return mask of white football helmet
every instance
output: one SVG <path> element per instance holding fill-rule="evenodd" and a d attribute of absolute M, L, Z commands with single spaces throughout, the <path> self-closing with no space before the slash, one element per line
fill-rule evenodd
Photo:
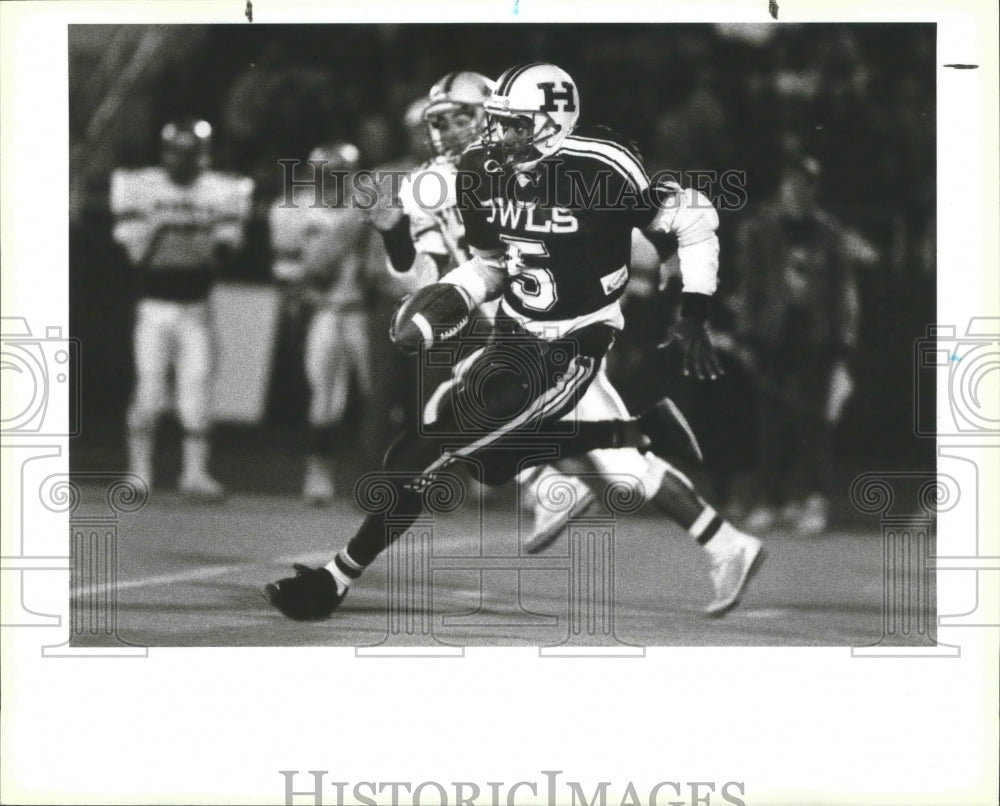
<path fill-rule="evenodd" d="M 194 118 L 184 118 L 167 123 L 161 130 L 161 155 L 162 161 L 168 172 L 175 180 L 185 184 L 195 179 L 199 174 L 210 166 L 212 137 L 212 127 L 207 121 Z"/>
<path fill-rule="evenodd" d="M 318 175 L 323 177 L 320 185 L 324 203 L 328 206 L 339 206 L 350 197 L 352 182 L 351 178 L 359 168 L 361 157 L 359 149 L 350 142 L 330 142 L 313 147 L 309 155 L 309 162 L 314 164 Z M 304 190 L 309 186 L 301 186 Z"/>
<path fill-rule="evenodd" d="M 493 158 L 503 165 L 518 169 L 530 169 L 540 160 L 556 151 L 566 136 L 572 132 L 579 118 L 579 93 L 575 83 L 568 73 L 553 64 L 537 62 L 517 66 L 507 70 L 497 81 L 495 90 L 485 105 L 488 131 L 487 144 L 492 148 Z"/>
<path fill-rule="evenodd" d="M 360 162 L 360 151 L 354 144 L 343 142 L 334 142 L 317 146 L 311 150 L 308 161 L 323 163 L 323 171 L 334 172 L 353 173 L 358 169 Z"/>
<path fill-rule="evenodd" d="M 475 72 L 465 71 L 450 73 L 436 82 L 429 92 L 427 105 L 423 112 L 423 119 L 428 125 L 434 150 L 439 156 L 456 157 L 468 146 L 483 137 L 486 117 L 482 107 L 490 97 L 495 84 L 486 77 Z"/>

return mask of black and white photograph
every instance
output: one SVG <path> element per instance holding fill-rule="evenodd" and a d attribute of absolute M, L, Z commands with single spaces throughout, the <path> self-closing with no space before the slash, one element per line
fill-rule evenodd
<path fill-rule="evenodd" d="M 88 473 L 125 471 L 145 505 L 121 518 L 116 621 L 77 641 L 106 645 L 581 646 L 934 644 L 935 575 L 917 575 L 907 625 L 883 621 L 882 541 L 871 539 L 873 479 L 853 483 L 866 469 L 909 471 L 914 561 L 933 552 L 934 441 L 897 414 L 914 400 L 934 427 L 934 375 L 915 390 L 912 348 L 935 311 L 935 30 L 933 25 L 523 25 L 512 42 L 488 25 L 436 25 L 74 26 L 69 29 L 71 155 L 70 332 L 88 351 L 80 367 L 82 429 L 69 448 L 86 510 Z M 104 593 L 104 544 L 81 537 L 75 608 Z"/>
<path fill-rule="evenodd" d="M 15 695 L 53 674 L 51 686 L 5 709 L 5 802 L 93 802 L 573 804 L 991 803 L 996 794 L 997 457 L 1000 435 L 1000 315 L 997 310 L 996 10 L 981 7 L 822 13 L 772 2 L 741 14 L 640 3 L 570 14 L 568 5 L 517 0 L 490 11 L 374 5 L 369 13 L 325 4 L 151 4 L 83 3 L 94 15 L 6 3 L 3 111 L 3 323 L 4 679 Z M 52 753 L 63 759 L 88 723 L 109 740 L 100 759 L 89 748 L 50 777 L 20 739 L 29 708 L 72 722 Z M 175 780 L 151 782 L 143 748 L 159 754 Z M 612 736 L 628 736 L 614 762 L 597 750 Z M 938 777 L 916 748 L 945 755 Z M 86 679 L 94 692 L 83 704 L 71 692 Z M 104 781 L 68 783 L 87 767 Z"/>

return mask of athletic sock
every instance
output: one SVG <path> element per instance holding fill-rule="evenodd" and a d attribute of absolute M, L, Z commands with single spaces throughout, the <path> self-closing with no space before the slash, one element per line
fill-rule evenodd
<path fill-rule="evenodd" d="M 205 432 L 189 432 L 185 433 L 183 440 L 182 474 L 208 475 L 208 465 L 210 446 L 208 437 Z"/>
<path fill-rule="evenodd" d="M 129 429 L 128 436 L 128 452 L 130 471 L 141 478 L 147 485 L 152 486 L 153 456 L 155 435 L 153 429 L 141 428 Z"/>
<path fill-rule="evenodd" d="M 410 489 L 398 479 L 393 479 L 391 483 L 395 498 L 389 512 L 380 512 L 367 515 L 358 530 L 348 543 L 347 550 L 354 564 L 363 568 L 368 566 L 380 553 L 405 532 L 421 513 L 423 508 L 423 494 Z"/>
<path fill-rule="evenodd" d="M 695 521 L 687 530 L 700 546 L 705 547 L 724 528 L 725 522 L 711 506 L 706 505 L 702 512 Z"/>
<path fill-rule="evenodd" d="M 342 590 L 347 590 L 355 579 L 359 578 L 364 568 L 352 559 L 346 547 L 339 551 L 333 560 L 325 566 L 337 582 L 338 588 Z"/>

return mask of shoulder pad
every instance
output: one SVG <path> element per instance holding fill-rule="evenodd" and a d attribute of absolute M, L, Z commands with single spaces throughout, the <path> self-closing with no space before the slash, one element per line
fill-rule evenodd
<path fill-rule="evenodd" d="M 151 208 L 155 203 L 156 198 L 162 195 L 160 189 L 166 187 L 169 182 L 164 169 L 157 167 L 148 167 L 136 169 L 115 168 L 110 177 L 110 203 L 112 212 L 116 213 L 134 209 Z"/>
<path fill-rule="evenodd" d="M 611 166 L 633 183 L 639 190 L 643 190 L 649 186 L 649 179 L 641 157 L 634 148 L 613 131 L 604 127 L 590 127 L 576 130 L 563 140 L 560 151 L 575 156 L 586 158 Z"/>
<path fill-rule="evenodd" d="M 642 155 L 636 141 L 605 125 L 595 124 L 575 128 L 571 135 L 611 142 L 621 146 L 627 150 L 638 159 L 642 160 Z"/>

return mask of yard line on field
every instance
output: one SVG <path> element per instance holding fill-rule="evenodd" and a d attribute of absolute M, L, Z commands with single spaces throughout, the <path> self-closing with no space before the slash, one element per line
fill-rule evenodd
<path fill-rule="evenodd" d="M 70 595 L 77 598 L 102 593 L 110 586 L 116 591 L 150 587 L 155 587 L 179 583 L 184 583 L 219 577 L 233 572 L 242 571 L 265 564 L 261 562 L 254 562 L 187 570 L 182 572 L 116 582 L 109 585 L 99 583 L 80 588 L 71 588 Z M 329 556 L 329 553 L 317 554 L 303 556 L 299 554 L 266 561 L 267 565 L 272 563 L 285 565 L 297 562 L 317 562 Z"/>

